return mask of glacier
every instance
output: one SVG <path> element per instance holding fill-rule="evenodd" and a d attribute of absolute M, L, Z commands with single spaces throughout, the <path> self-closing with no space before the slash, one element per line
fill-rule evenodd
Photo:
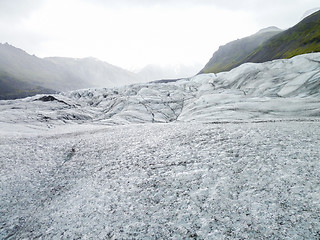
<path fill-rule="evenodd" d="M 217 74 L 203 74 L 175 81 L 146 83 L 114 88 L 77 90 L 48 96 L 42 95 L 16 100 L 0 101 L 0 239 L 236 239 L 319 239 L 320 235 L 320 117 L 320 53 L 312 53 L 285 60 L 277 60 L 260 64 L 248 63 L 230 71 Z"/>

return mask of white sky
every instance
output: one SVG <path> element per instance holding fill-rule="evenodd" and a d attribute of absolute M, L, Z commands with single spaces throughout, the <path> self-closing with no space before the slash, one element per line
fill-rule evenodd
<path fill-rule="evenodd" d="M 7 42 L 39 57 L 55 56 L 72 57 L 95 57 L 110 63 L 130 70 L 140 68 L 148 64 L 180 64 L 191 65 L 199 63 L 204 65 L 218 48 L 230 41 L 250 35 L 265 27 L 274 26 L 284 29 L 292 26 L 301 20 L 302 15 L 308 10 L 320 6 L 319 0 L 271 0 L 267 1 L 251 0 L 125 0 L 0 0 L 0 43 Z"/>

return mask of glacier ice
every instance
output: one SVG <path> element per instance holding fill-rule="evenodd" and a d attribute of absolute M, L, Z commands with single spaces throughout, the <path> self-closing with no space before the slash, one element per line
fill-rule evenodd
<path fill-rule="evenodd" d="M 247 63 L 231 71 L 217 74 L 205 74 L 174 82 L 140 84 L 110 89 L 88 89 L 58 94 L 48 98 L 41 95 L 18 100 L 0 101 L 0 239 L 236 239 L 320 239 L 320 147 L 320 95 L 320 54 L 314 53 L 300 56 L 287 60 L 277 60 L 261 64 Z M 53 101 L 37 101 L 49 98 Z"/>
<path fill-rule="evenodd" d="M 88 239 L 92 238 L 107 239 L 304 239 L 318 239 L 320 227 L 319 215 L 320 211 L 320 164 L 319 160 L 320 122 L 267 122 L 265 123 L 235 123 L 213 124 L 190 123 L 146 124 L 133 124 L 121 126 L 96 126 L 93 130 L 83 126 L 82 130 L 51 132 L 25 136 L 0 137 L 1 180 L 0 211 L 0 238 L 29 239 L 39 238 L 46 239 Z"/>
<path fill-rule="evenodd" d="M 54 96 L 58 101 L 44 103 L 35 101 L 39 96 L 13 101 L 1 101 L 0 109 L 3 114 L 0 120 L 8 124 L 12 123 L 16 125 L 21 122 L 34 124 L 34 120 L 55 124 L 67 122 L 71 123 L 96 122 L 106 124 L 120 124 L 153 122 L 157 123 L 201 121 L 205 122 L 228 121 L 253 121 L 271 119 L 292 119 L 311 118 L 320 116 L 320 53 L 314 53 L 299 56 L 286 60 L 277 60 L 261 64 L 251 63 L 244 64 L 232 71 L 216 74 L 201 74 L 189 79 L 182 79 L 176 82 L 139 84 L 110 89 L 86 89 L 63 93 Z"/>

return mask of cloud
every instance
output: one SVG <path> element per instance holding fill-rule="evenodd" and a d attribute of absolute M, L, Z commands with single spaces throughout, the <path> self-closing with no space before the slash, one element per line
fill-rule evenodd
<path fill-rule="evenodd" d="M 33 12 L 41 7 L 45 1 L 43 0 L 1 0 L 0 3 L 0 18 L 1 20 L 12 21 L 17 22 L 29 16 Z"/>
<path fill-rule="evenodd" d="M 216 10 L 217 9 L 231 11 L 242 12 L 248 14 L 256 24 L 261 26 L 262 28 L 270 26 L 276 26 L 284 29 L 290 27 L 300 21 L 301 18 L 306 11 L 313 8 L 319 7 L 318 0 L 271 0 L 267 1 L 249 0 L 171 0 L 116 0 L 118 1 L 110 0 L 90 0 L 90 3 L 99 5 L 100 7 L 109 8 L 151 8 L 158 7 L 175 9 L 178 11 L 187 8 L 200 8 L 204 7 L 210 9 Z M 85 0 L 80 0 L 84 2 L 89 2 Z"/>
<path fill-rule="evenodd" d="M 156 0 L 116 0 L 118 1 L 110 0 L 91 0 L 91 3 L 99 4 L 104 6 L 133 7 L 144 7 L 163 6 L 167 7 L 169 6 L 173 7 L 176 6 L 180 6 L 180 7 L 184 6 L 188 6 L 192 5 L 196 6 L 209 5 L 213 5 L 211 0 L 160 0 L 162 1 Z"/>
<path fill-rule="evenodd" d="M 292 26 L 300 20 L 304 12 L 312 8 L 318 7 L 318 0 L 272 0 L 266 1 L 246 0 L 117 0 L 0 0 L 0 42 L 8 42 L 38 56 L 55 56 L 82 57 L 93 56 L 114 64 L 122 66 L 142 66 L 149 63 L 173 63 L 177 62 L 187 64 L 195 62 L 205 62 L 219 46 L 236 39 L 252 34 L 262 28 L 274 25 L 281 28 L 287 28 Z"/>
<path fill-rule="evenodd" d="M 137 7 L 151 7 L 156 6 L 175 7 L 179 6 L 179 7 L 201 6 L 214 7 L 232 9 L 232 10 L 251 9 L 253 8 L 257 10 L 260 9 L 263 11 L 265 7 L 270 8 L 270 7 L 274 8 L 281 7 L 281 8 L 285 7 L 289 7 L 298 3 L 305 3 L 309 0 L 280 0 L 282 1 L 276 0 L 263 1 L 251 0 L 241 0 L 243 1 L 235 0 L 175 0 L 160 0 L 162 1 L 156 0 L 116 0 L 118 1 L 110 0 L 91 0 L 90 2 L 95 4 L 99 4 L 108 7 L 108 6 Z M 85 2 L 87 0 L 81 0 Z"/>

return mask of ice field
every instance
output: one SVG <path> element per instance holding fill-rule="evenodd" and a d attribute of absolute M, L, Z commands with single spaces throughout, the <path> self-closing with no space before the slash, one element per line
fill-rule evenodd
<path fill-rule="evenodd" d="M 245 64 L 229 72 L 218 74 L 206 74 L 174 82 L 141 84 L 111 89 L 90 89 L 45 96 L 41 95 L 18 100 L 0 101 L 0 239 L 291 239 L 320 239 L 320 229 L 320 54 L 308 54 L 288 60 L 279 60 L 261 64 Z"/>
<path fill-rule="evenodd" d="M 122 239 L 318 239 L 320 235 L 320 149 L 320 122 L 271 122 L 269 123 L 185 124 L 151 124 L 108 127 L 66 133 L 44 134 L 39 136 L 1 138 L 0 146 L 1 170 L 1 238 L 18 239 L 75 239 L 79 238 Z"/>

